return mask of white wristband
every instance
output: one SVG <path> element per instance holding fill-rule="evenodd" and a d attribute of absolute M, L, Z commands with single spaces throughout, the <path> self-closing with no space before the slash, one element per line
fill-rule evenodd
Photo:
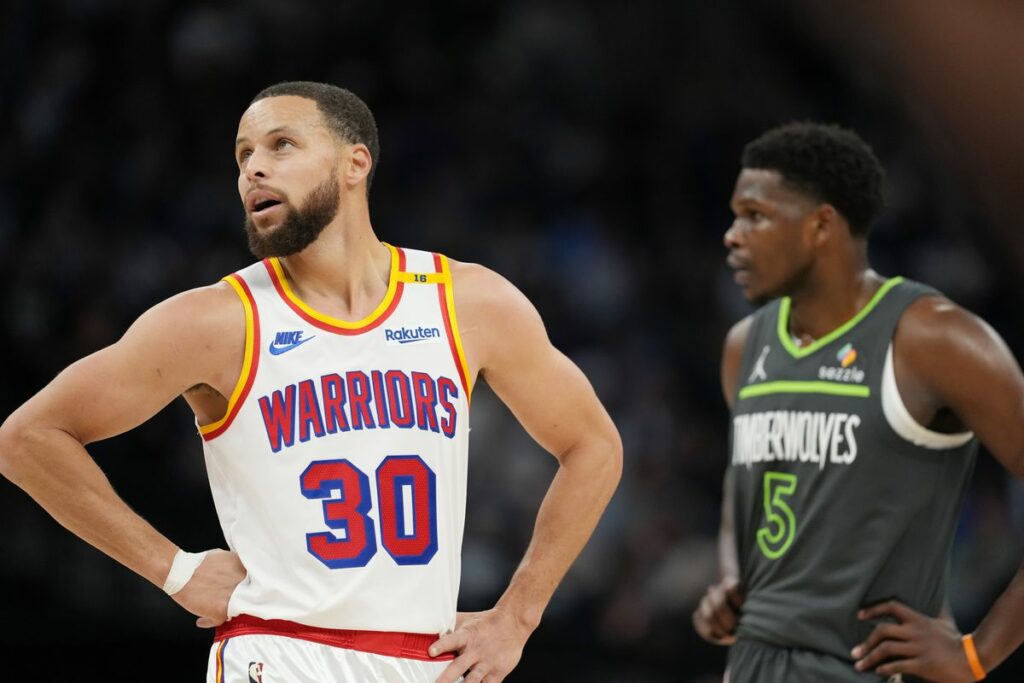
<path fill-rule="evenodd" d="M 174 595 L 185 587 L 209 551 L 205 551 L 198 553 L 190 553 L 180 549 L 175 556 L 164 584 L 163 589 L 168 595 Z"/>

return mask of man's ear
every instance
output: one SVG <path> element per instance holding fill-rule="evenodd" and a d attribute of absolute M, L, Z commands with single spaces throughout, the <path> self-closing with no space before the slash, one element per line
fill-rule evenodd
<path fill-rule="evenodd" d="M 818 206 L 810 217 L 814 222 L 814 243 L 819 246 L 823 245 L 829 241 L 837 238 L 841 232 L 849 233 L 849 227 L 846 221 L 833 205 L 827 203 L 823 203 Z"/>
<path fill-rule="evenodd" d="M 363 143 L 357 143 L 348 147 L 347 152 L 347 163 L 344 168 L 344 175 L 343 179 L 347 187 L 353 188 L 361 183 L 365 183 L 368 178 L 374 162 L 371 156 L 369 149 Z"/>

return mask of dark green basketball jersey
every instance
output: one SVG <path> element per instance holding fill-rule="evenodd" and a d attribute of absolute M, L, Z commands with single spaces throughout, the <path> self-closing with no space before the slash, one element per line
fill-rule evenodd
<path fill-rule="evenodd" d="M 789 335 L 789 301 L 782 298 L 756 312 L 743 355 L 732 419 L 730 468 L 735 498 L 733 508 L 741 582 L 746 594 L 737 635 L 781 647 L 815 650 L 849 660 L 849 651 L 869 634 L 874 624 L 858 622 L 857 609 L 893 597 L 932 617 L 942 609 L 946 588 L 948 561 L 955 525 L 975 459 L 976 441 L 971 434 L 953 435 L 935 433 L 915 423 L 900 399 L 891 370 L 891 339 L 903 311 L 917 298 L 937 291 L 896 277 L 888 281 L 857 316 L 831 334 L 801 349 Z"/>

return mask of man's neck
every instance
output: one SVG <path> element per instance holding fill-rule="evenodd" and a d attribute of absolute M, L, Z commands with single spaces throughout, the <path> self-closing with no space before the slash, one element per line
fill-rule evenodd
<path fill-rule="evenodd" d="M 385 296 L 391 275 L 391 252 L 375 235 L 366 212 L 356 212 L 352 215 L 342 209 L 314 242 L 301 252 L 280 259 L 290 285 L 297 296 L 310 306 L 328 315 L 346 320 L 359 320 L 371 313 Z"/>
<path fill-rule="evenodd" d="M 789 321 L 789 333 L 799 344 L 806 345 L 829 334 L 851 319 L 866 306 L 884 282 L 883 278 L 868 267 L 866 255 L 854 254 L 855 258 L 839 263 L 819 262 L 800 287 L 790 295 L 791 301 Z"/>

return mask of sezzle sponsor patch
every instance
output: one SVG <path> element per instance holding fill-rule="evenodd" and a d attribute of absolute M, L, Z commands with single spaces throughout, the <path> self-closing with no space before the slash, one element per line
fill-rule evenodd
<path fill-rule="evenodd" d="M 846 368 L 831 366 L 820 366 L 818 374 L 818 378 L 822 380 L 847 383 L 851 383 L 862 384 L 866 376 L 865 372 L 857 366 Z"/>
<path fill-rule="evenodd" d="M 852 364 L 858 359 L 858 353 L 852 344 L 847 343 L 835 354 L 840 366 L 820 366 L 818 373 L 818 379 L 828 381 L 862 384 L 867 374 L 859 367 Z"/>

